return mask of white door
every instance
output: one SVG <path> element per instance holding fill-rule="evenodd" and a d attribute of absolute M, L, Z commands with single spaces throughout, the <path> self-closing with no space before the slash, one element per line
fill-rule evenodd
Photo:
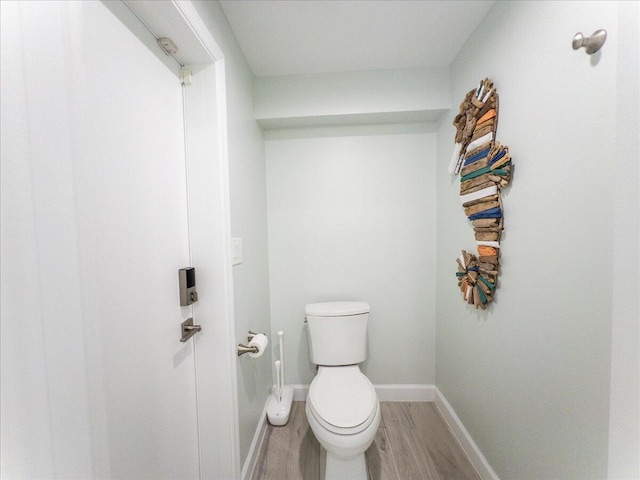
<path fill-rule="evenodd" d="M 191 479 L 199 476 L 194 339 L 180 343 L 180 322 L 194 314 L 191 307 L 179 307 L 178 269 L 190 265 L 182 92 L 176 73 L 157 59 L 101 2 L 2 2 L 2 365 L 2 478 L 66 478 Z"/>

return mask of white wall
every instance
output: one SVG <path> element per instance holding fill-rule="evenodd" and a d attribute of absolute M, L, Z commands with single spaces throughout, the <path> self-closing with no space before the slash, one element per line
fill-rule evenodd
<path fill-rule="evenodd" d="M 622 203 L 627 212 L 638 217 L 637 174 L 617 179 L 625 185 L 616 185 L 615 168 L 626 152 L 616 149 L 616 75 L 639 76 L 637 71 L 617 71 L 618 34 L 618 4 L 613 2 L 497 2 L 451 66 L 452 96 L 454 104 L 483 77 L 492 77 L 500 94 L 500 120 L 497 139 L 510 147 L 516 165 L 512 185 L 504 194 L 505 226 L 501 257 L 502 269 L 495 303 L 485 312 L 474 310 L 462 302 L 455 281 L 455 259 L 461 248 L 473 248 L 473 233 L 459 204 L 457 182 L 446 173 L 455 133 L 450 121 L 458 110 L 454 108 L 443 121 L 438 133 L 437 383 L 500 478 L 603 478 L 607 477 L 611 350 L 613 258 L 612 245 L 637 259 L 638 237 L 612 238 L 614 214 Z M 571 49 L 571 37 L 579 31 L 589 34 L 599 28 L 606 28 L 610 35 L 601 53 L 592 57 Z M 635 374 L 628 361 L 625 374 Z M 630 132 L 638 135 L 637 119 Z M 637 335 L 637 327 L 625 333 Z"/>
<path fill-rule="evenodd" d="M 59 5 L 52 3 L 37 10 L 14 3 L 1 2 L 2 33 L 1 158 L 2 283 L 1 362 L 2 372 L 1 403 L 2 447 L 1 451 L 2 475 L 7 478 L 55 478 L 56 474 L 78 478 L 91 476 L 93 465 L 86 362 L 76 218 L 74 203 L 73 158 L 70 141 L 72 117 L 67 100 L 70 96 L 67 88 L 68 78 L 63 68 L 65 52 L 61 34 L 67 26 Z M 45 56 L 36 36 L 24 36 L 25 32 L 39 31 L 55 48 Z M 42 62 L 26 62 L 25 54 Z"/>
<path fill-rule="evenodd" d="M 232 237 L 243 238 L 243 263 L 233 267 L 234 283 L 234 303 L 236 334 L 236 343 L 245 343 L 248 330 L 270 333 L 270 318 L 267 238 L 266 175 L 264 149 L 262 133 L 254 118 L 253 107 L 253 87 L 254 77 L 239 47 L 221 7 L 217 2 L 205 2 L 197 1 L 193 4 L 225 55 L 228 123 L 229 171 Z M 271 353 L 272 345 L 262 357 L 255 359 L 245 355 L 237 359 L 237 383 L 241 463 L 244 463 L 272 383 L 271 364 Z"/>
<path fill-rule="evenodd" d="M 284 330 L 288 383 L 309 384 L 316 372 L 309 359 L 303 307 L 308 303 L 337 300 L 362 300 L 371 304 L 369 331 L 369 357 L 363 369 L 374 384 L 431 384 L 434 380 L 434 366 L 435 172 L 435 134 L 426 132 L 423 124 L 407 125 L 305 129 L 268 132 L 266 139 L 272 332 Z"/>
<path fill-rule="evenodd" d="M 413 122 L 438 120 L 450 104 L 449 71 L 447 67 L 435 68 L 423 68 L 380 70 L 315 74 L 256 77 L 255 88 L 255 114 L 260 125 L 266 128 L 284 128 L 304 125 L 309 126 Z"/>
<path fill-rule="evenodd" d="M 611 378 L 609 433 L 609 458 L 608 479 L 640 478 L 640 321 L 640 253 L 638 247 L 640 239 L 640 108 L 640 5 L 637 1 L 620 3 L 618 14 L 618 70 L 616 86 L 617 90 L 615 207 L 614 218 L 614 254 Z M 636 291 L 626 289 L 635 285 Z"/>

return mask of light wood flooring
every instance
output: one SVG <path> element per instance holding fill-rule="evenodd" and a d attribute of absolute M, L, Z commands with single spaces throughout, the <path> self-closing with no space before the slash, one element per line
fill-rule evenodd
<path fill-rule="evenodd" d="M 374 442 L 366 453 L 369 478 L 373 480 L 410 480 L 414 479 L 457 480 L 479 479 L 474 469 L 458 445 L 432 402 L 381 402 L 382 421 Z M 320 476 L 320 446 L 309 426 L 305 412 L 305 402 L 293 402 L 289 423 L 282 427 L 268 426 L 263 447 L 259 456 L 252 480 L 318 480 Z"/>

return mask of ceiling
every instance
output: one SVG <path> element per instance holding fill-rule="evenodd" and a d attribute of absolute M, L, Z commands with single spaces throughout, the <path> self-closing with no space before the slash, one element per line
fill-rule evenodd
<path fill-rule="evenodd" d="M 483 0 L 464 1 L 396 0 L 221 0 L 221 4 L 242 49 L 255 75 L 262 76 L 353 71 L 382 69 L 448 66 L 488 11 L 495 2 Z"/>

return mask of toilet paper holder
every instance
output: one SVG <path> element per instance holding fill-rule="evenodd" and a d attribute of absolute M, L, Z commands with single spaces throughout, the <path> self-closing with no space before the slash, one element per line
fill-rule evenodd
<path fill-rule="evenodd" d="M 242 344 L 238 344 L 237 349 L 237 355 L 240 356 L 246 353 L 258 353 L 258 347 L 254 346 L 247 346 Z M 250 331 L 249 330 L 247 337 L 247 342 L 250 342 L 257 333 Z"/>

